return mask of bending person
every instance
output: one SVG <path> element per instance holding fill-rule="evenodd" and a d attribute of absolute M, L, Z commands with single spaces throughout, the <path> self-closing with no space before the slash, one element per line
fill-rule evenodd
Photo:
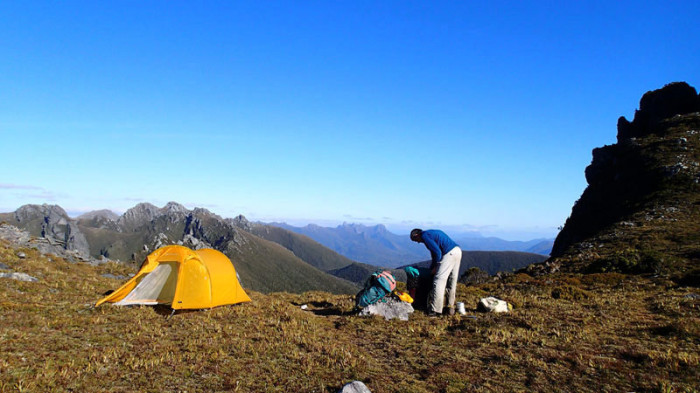
<path fill-rule="evenodd" d="M 448 311 L 450 315 L 454 315 L 454 309 L 457 283 L 461 261 L 462 252 L 458 245 L 448 236 L 442 230 L 429 230 L 413 229 L 410 234 L 411 240 L 419 243 L 423 243 L 430 252 L 432 260 L 430 268 L 433 275 L 432 289 L 429 296 L 428 303 L 428 316 L 442 315 L 443 309 L 445 292 L 446 288 L 448 292 Z"/>

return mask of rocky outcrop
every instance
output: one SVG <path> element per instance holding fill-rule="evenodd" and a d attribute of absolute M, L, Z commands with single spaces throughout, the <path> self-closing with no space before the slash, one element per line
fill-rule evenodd
<path fill-rule="evenodd" d="M 16 210 L 14 214 L 15 221 L 13 224 L 28 229 L 29 233 L 35 236 L 47 239 L 51 243 L 59 246 L 66 250 L 74 251 L 84 258 L 87 258 L 90 254 L 90 247 L 84 235 L 61 207 L 54 205 L 42 204 L 44 205 L 25 205 Z"/>
<path fill-rule="evenodd" d="M 618 121 L 618 133 L 617 137 L 618 143 L 620 143 L 631 138 L 636 138 L 646 136 L 653 133 L 657 133 L 665 129 L 659 124 L 664 120 L 677 115 L 700 112 L 700 98 L 695 88 L 690 86 L 684 82 L 677 82 L 666 85 L 661 89 L 648 92 L 644 94 L 640 101 L 639 109 L 635 111 L 634 121 L 630 122 L 625 118 L 621 116 Z"/>
<path fill-rule="evenodd" d="M 592 163 L 584 170 L 588 186 L 574 206 L 570 216 L 555 241 L 551 256 L 559 262 L 549 261 L 551 266 L 561 266 L 562 270 L 644 272 L 655 273 L 692 269 L 697 260 L 692 249 L 696 243 L 697 223 L 700 218 L 700 114 L 700 99 L 695 89 L 685 83 L 674 83 L 644 95 L 631 123 L 622 117 L 618 123 L 618 143 L 594 149 Z"/>
<path fill-rule="evenodd" d="M 56 243 L 49 238 L 33 236 L 27 231 L 5 223 L 0 223 L 0 239 L 5 241 L 12 246 L 16 248 L 30 248 L 35 249 L 44 255 L 51 254 L 65 259 L 72 262 L 84 262 L 96 265 L 109 261 L 104 258 L 91 258 L 82 253 L 72 250 L 65 249 L 62 245 Z M 17 255 L 21 258 L 26 257 L 25 253 L 21 252 Z"/>

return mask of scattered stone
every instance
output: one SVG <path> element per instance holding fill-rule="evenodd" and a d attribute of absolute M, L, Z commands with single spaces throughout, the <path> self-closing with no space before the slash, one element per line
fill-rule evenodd
<path fill-rule="evenodd" d="M 23 252 L 19 252 L 18 254 L 17 252 L 17 257 L 21 259 L 25 259 L 26 258 L 26 254 Z"/>
<path fill-rule="evenodd" d="M 512 274 L 514 273 L 501 271 L 501 272 L 496 273 L 494 277 L 497 280 L 503 280 L 514 275 Z"/>
<path fill-rule="evenodd" d="M 550 274 L 558 272 L 561 268 L 561 262 L 557 260 L 549 259 L 543 262 L 529 265 L 526 267 L 517 271 L 517 273 L 525 273 L 534 277 Z M 581 249 L 592 248 L 593 246 L 592 244 L 588 244 Z"/>
<path fill-rule="evenodd" d="M 31 282 L 36 282 L 39 280 L 38 279 L 29 275 L 25 273 L 18 273 L 14 272 L 12 273 L 0 273 L 0 278 L 7 278 L 16 280 L 20 281 Z"/>
<path fill-rule="evenodd" d="M 408 321 L 410 314 L 414 312 L 414 307 L 410 304 L 393 298 L 393 297 L 384 298 L 387 301 L 380 301 L 364 308 L 358 313 L 362 316 L 375 315 L 381 315 L 387 320 L 397 318 L 404 321 Z"/>
<path fill-rule="evenodd" d="M 343 386 L 338 392 L 339 393 L 372 393 L 369 389 L 363 382 L 359 381 L 353 381 Z"/>
<path fill-rule="evenodd" d="M 102 277 L 118 280 L 123 280 L 128 278 L 127 276 L 119 275 L 114 275 L 110 273 L 105 273 L 107 274 L 102 274 Z"/>
<path fill-rule="evenodd" d="M 678 163 L 672 166 L 668 166 L 664 168 L 664 173 L 665 171 L 666 176 L 674 176 L 683 171 L 688 169 L 688 167 L 682 163 Z"/>
<path fill-rule="evenodd" d="M 0 270 L 12 270 L 10 269 L 12 268 L 7 265 L 3 263 L 0 263 Z"/>
<path fill-rule="evenodd" d="M 700 295 L 696 293 L 691 293 L 686 295 L 685 294 L 684 298 L 689 299 L 700 299 Z"/>

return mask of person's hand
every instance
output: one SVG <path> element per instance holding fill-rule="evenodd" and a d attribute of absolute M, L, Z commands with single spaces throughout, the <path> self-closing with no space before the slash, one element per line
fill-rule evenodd
<path fill-rule="evenodd" d="M 438 270 L 438 267 L 437 266 L 435 267 L 431 270 L 431 274 L 433 275 L 437 275 L 436 274 Z"/>

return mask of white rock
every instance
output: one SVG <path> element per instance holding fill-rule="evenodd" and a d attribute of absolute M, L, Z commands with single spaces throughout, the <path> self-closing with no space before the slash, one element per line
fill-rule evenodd
<path fill-rule="evenodd" d="M 509 312 L 508 302 L 492 297 L 487 297 L 485 298 L 481 298 L 477 307 L 477 309 L 488 312 L 498 312 L 496 313 L 505 312 Z"/>
<path fill-rule="evenodd" d="M 371 392 L 363 382 L 359 381 L 353 381 L 343 386 L 338 392 L 339 393 L 371 393 Z"/>

